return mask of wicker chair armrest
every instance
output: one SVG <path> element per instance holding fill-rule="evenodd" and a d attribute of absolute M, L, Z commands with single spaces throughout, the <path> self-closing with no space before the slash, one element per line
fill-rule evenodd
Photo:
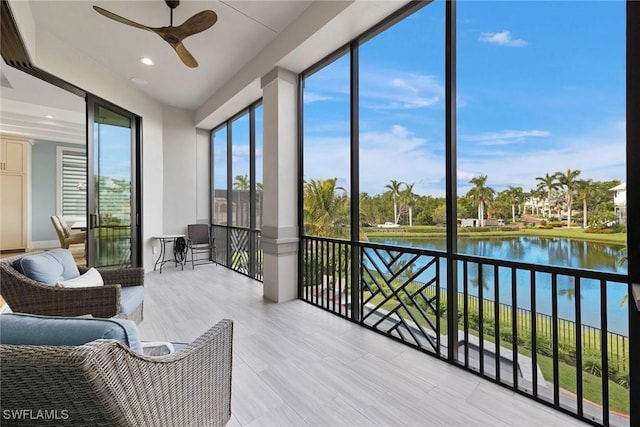
<path fill-rule="evenodd" d="M 16 278 L 4 276 L 2 285 L 5 298 L 13 311 L 43 315 L 64 316 L 78 316 L 88 314 L 98 317 L 110 318 L 118 314 L 120 306 L 120 287 L 116 285 L 109 285 L 96 287 L 78 288 L 67 288 L 44 285 L 25 277 L 18 286 L 13 286 Z"/>
<path fill-rule="evenodd" d="M 120 300 L 120 286 L 108 286 L 77 288 L 66 288 L 47 285 L 34 280 L 20 273 L 11 266 L 5 263 L 0 263 L 0 280 L 2 288 L 2 295 L 14 312 L 22 312 L 35 314 L 61 316 L 77 316 L 87 314 L 91 314 L 96 317 L 111 317 L 119 314 Z"/>
<path fill-rule="evenodd" d="M 123 286 L 131 286 L 144 285 L 144 268 L 130 268 L 117 270 L 115 269 L 102 269 L 98 268 L 105 284 L 119 284 Z"/>
<path fill-rule="evenodd" d="M 88 344 L 101 354 L 93 359 L 95 365 L 86 367 L 96 374 L 93 388 L 100 398 L 117 406 L 117 412 L 127 417 L 127 425 L 194 425 L 223 426 L 229 421 L 231 414 L 231 386 L 233 321 L 226 319 L 218 323 L 181 351 L 162 357 L 148 357 L 137 354 L 120 344 L 114 342 L 106 347 L 99 341 Z"/>

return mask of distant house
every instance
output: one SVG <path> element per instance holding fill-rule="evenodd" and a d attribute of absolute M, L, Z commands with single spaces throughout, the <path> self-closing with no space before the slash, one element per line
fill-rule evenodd
<path fill-rule="evenodd" d="M 619 224 L 627 224 L 627 209 L 626 186 L 626 182 L 619 185 L 614 187 L 609 190 L 613 192 L 614 206 L 614 210 Z"/>
<path fill-rule="evenodd" d="M 400 226 L 399 224 L 392 222 L 386 222 L 383 224 L 378 224 L 377 227 L 382 228 L 396 228 Z"/>
<path fill-rule="evenodd" d="M 479 220 L 474 218 L 470 219 L 458 219 L 457 222 L 458 226 L 465 227 L 476 227 L 480 226 Z"/>
<path fill-rule="evenodd" d="M 481 225 L 479 220 L 475 218 L 464 218 L 457 220 L 457 225 L 461 227 L 480 227 Z M 504 219 L 484 219 L 484 226 L 504 226 L 505 224 Z"/>

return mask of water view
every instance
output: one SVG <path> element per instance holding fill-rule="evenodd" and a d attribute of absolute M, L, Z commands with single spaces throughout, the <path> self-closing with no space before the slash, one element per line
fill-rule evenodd
<path fill-rule="evenodd" d="M 570 239 L 520 236 L 515 237 L 463 238 L 458 239 L 458 249 L 460 253 L 490 258 L 535 264 L 566 267 L 624 274 L 628 273 L 626 262 L 620 263 L 620 252 L 625 246 L 610 244 L 589 242 Z M 607 291 L 608 330 L 627 336 L 628 332 L 627 304 L 625 297 L 627 290 L 626 285 L 618 283 L 608 283 Z M 581 283 L 582 320 L 583 324 L 600 328 L 600 290 L 599 283 L 593 280 L 583 279 Z M 573 279 L 566 276 L 558 276 L 558 313 L 560 318 L 575 321 L 575 307 L 574 302 L 575 288 Z M 408 247 L 440 251 L 444 251 L 446 243 L 445 238 L 413 239 L 391 238 L 371 238 L 370 241 L 398 247 Z M 536 306 L 538 312 L 551 316 L 551 276 L 544 273 L 536 273 Z M 517 303 L 519 308 L 530 309 L 530 275 L 527 271 L 517 270 Z M 499 287 L 500 303 L 511 305 L 511 274 L 509 269 L 499 269 Z M 482 271 L 484 299 L 493 299 L 494 269 L 486 268 Z M 475 287 L 468 290 L 471 295 L 478 296 L 478 268 L 468 270 Z M 446 279 L 443 275 L 440 285 L 446 288 Z"/>

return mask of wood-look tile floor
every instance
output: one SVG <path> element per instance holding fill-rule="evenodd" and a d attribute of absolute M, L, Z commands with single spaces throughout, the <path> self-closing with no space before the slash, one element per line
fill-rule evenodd
<path fill-rule="evenodd" d="M 232 417 L 228 426 L 539 426 L 573 426 L 586 424 L 485 380 L 298 300 L 279 304 L 272 303 L 262 298 L 262 284 L 223 267 L 214 265 L 186 266 L 184 271 L 167 264 L 160 275 L 158 271 L 146 273 L 144 321 L 139 325 L 142 340 L 190 342 L 223 317 L 234 320 L 234 349 L 232 391 Z"/>

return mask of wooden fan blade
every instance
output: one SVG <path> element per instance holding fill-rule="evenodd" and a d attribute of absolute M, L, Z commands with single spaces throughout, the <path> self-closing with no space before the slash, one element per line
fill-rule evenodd
<path fill-rule="evenodd" d="M 137 28 L 153 32 L 153 28 L 143 25 L 125 18 L 106 10 L 94 5 L 93 7 L 95 11 L 103 15 L 104 16 L 123 24 L 131 26 Z"/>
<path fill-rule="evenodd" d="M 210 10 L 205 10 L 194 15 L 179 26 L 174 27 L 173 34 L 181 40 L 189 36 L 206 30 L 214 25 L 217 21 L 217 14 Z"/>
<path fill-rule="evenodd" d="M 172 45 L 180 59 L 182 60 L 184 64 L 191 68 L 195 68 L 199 65 L 197 61 L 186 48 L 181 42 L 175 45 Z"/>

